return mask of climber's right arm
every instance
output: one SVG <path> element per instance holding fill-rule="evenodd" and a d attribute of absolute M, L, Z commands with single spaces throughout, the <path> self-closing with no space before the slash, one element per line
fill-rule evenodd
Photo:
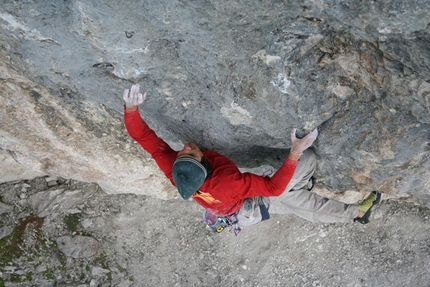
<path fill-rule="evenodd" d="M 165 141 L 158 137 L 154 131 L 144 122 L 139 112 L 138 105 L 142 103 L 146 97 L 146 93 L 142 95 L 139 91 L 139 84 L 131 86 L 133 87 L 129 90 L 125 90 L 123 98 L 125 102 L 124 117 L 124 122 L 127 130 L 131 137 L 143 147 L 154 159 L 160 168 L 171 181 L 173 182 L 171 174 L 173 164 L 176 158 L 177 152 L 172 149 Z"/>

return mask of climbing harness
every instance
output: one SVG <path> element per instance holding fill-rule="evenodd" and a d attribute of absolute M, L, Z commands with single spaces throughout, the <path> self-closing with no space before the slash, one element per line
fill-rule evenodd
<path fill-rule="evenodd" d="M 207 210 L 205 210 L 203 214 L 203 218 L 206 224 L 212 229 L 214 233 L 220 233 L 227 228 L 228 228 L 230 232 L 233 231 L 236 237 L 240 234 L 241 230 L 239 226 L 237 217 L 236 213 L 235 213 L 231 215 L 220 217 L 215 215 L 211 213 Z"/>
<path fill-rule="evenodd" d="M 204 211 L 203 216 L 204 221 L 206 225 L 212 229 L 214 233 L 220 233 L 227 228 L 228 228 L 231 233 L 232 230 L 237 237 L 240 233 L 241 229 L 239 225 L 239 220 L 241 226 L 249 226 L 257 223 L 263 221 L 268 220 L 270 216 L 268 209 L 264 201 L 262 196 L 258 196 L 254 197 L 245 199 L 241 206 L 240 210 L 233 214 L 226 216 L 218 216 L 214 214 L 207 210 Z M 263 176 L 270 176 L 273 174 L 273 170 L 269 169 L 263 173 Z"/>

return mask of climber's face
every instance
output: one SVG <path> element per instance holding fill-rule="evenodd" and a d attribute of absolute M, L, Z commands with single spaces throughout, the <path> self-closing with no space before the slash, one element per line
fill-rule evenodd
<path fill-rule="evenodd" d="M 201 162 L 202 158 L 203 158 L 203 154 L 199 148 L 196 143 L 192 142 L 185 144 L 183 149 L 177 153 L 177 158 L 184 157 L 192 157 L 196 159 L 197 161 Z"/>

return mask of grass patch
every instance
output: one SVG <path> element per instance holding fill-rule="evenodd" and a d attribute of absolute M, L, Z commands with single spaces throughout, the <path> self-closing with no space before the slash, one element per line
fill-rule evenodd
<path fill-rule="evenodd" d="M 15 274 L 11 274 L 10 278 L 10 282 L 17 283 L 21 283 L 22 281 L 19 275 Z"/>
<path fill-rule="evenodd" d="M 94 263 L 99 265 L 103 267 L 105 269 L 109 269 L 108 261 L 107 260 L 107 255 L 105 254 L 101 254 L 99 257 L 95 258 Z"/>
<path fill-rule="evenodd" d="M 64 218 L 64 222 L 66 225 L 68 230 L 74 232 L 72 231 L 76 231 L 80 223 L 80 218 L 81 218 L 80 214 L 69 214 Z"/>
<path fill-rule="evenodd" d="M 53 270 L 49 268 L 42 272 L 42 273 L 45 277 L 45 278 L 49 280 L 53 280 L 54 278 L 54 270 Z"/>
<path fill-rule="evenodd" d="M 34 233 L 39 243 L 43 244 L 41 228 L 45 219 L 36 216 L 31 213 L 29 216 L 20 220 L 17 226 L 16 225 L 11 234 L 0 240 L 0 264 L 4 266 L 5 265 L 10 262 L 12 262 L 13 258 L 17 258 L 21 257 L 25 248 L 24 237 L 26 229 L 30 226 L 34 229 Z"/>

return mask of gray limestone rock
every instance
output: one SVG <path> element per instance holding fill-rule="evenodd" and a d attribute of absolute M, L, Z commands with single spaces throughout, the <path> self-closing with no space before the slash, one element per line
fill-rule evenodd
<path fill-rule="evenodd" d="M 125 194 L 108 194 L 91 184 L 58 178 L 56 189 L 49 187 L 44 177 L 25 182 L 26 188 L 34 194 L 43 194 L 52 190 L 63 190 L 52 202 L 71 202 L 67 204 L 58 204 L 54 212 L 47 212 L 43 219 L 35 216 L 39 211 L 39 205 L 20 205 L 25 202 L 17 197 L 5 197 L 5 204 L 13 206 L 13 210 L 2 215 L 1 227 L 11 228 L 13 232 L 1 239 L 0 252 L 0 282 L 6 286 L 168 286 L 407 286 L 425 286 L 430 279 L 427 265 L 430 259 L 429 247 L 430 209 L 400 200 L 383 200 L 373 211 L 371 222 L 365 226 L 358 223 L 342 224 L 322 224 L 309 222 L 292 215 L 272 215 L 270 219 L 253 226 L 244 228 L 238 237 L 227 229 L 218 235 L 205 226 L 202 217 L 202 208 L 194 203 L 180 199 L 164 200 L 141 195 Z M 72 204 L 79 205 L 81 223 L 71 228 L 64 221 Z M 0 183 L 0 196 L 22 190 L 22 184 Z M 91 189 L 91 194 L 81 204 L 78 194 L 84 196 Z"/>
<path fill-rule="evenodd" d="M 178 195 L 148 155 L 128 137 L 122 122 L 122 91 L 137 81 L 149 94 L 141 109 L 142 115 L 161 137 L 175 148 L 190 140 L 197 141 L 204 148 L 216 150 L 230 157 L 241 167 L 251 168 L 267 164 L 278 167 L 286 156 L 291 128 L 297 127 L 302 135 L 319 126 L 320 135 L 314 146 L 319 158 L 317 185 L 332 192 L 380 190 L 391 197 L 408 198 L 420 204 L 429 205 L 430 153 L 429 149 L 430 107 L 429 1 L 423 1 L 196 1 L 97 1 L 7 1 L 2 4 L 0 14 L 1 128 L 0 148 L 3 156 L 1 179 L 8 181 L 13 173 L 8 166 L 24 178 L 45 174 L 98 183 L 107 193 L 135 193 L 170 198 Z"/>
<path fill-rule="evenodd" d="M 13 206 L 6 204 L 2 202 L 0 202 L 0 215 L 6 213 L 7 213 L 13 210 Z"/>
<path fill-rule="evenodd" d="M 5 226 L 0 228 L 0 239 L 1 239 L 11 234 L 13 230 L 13 227 L 9 226 Z"/>
<path fill-rule="evenodd" d="M 68 236 L 58 237 L 56 240 L 59 250 L 63 252 L 66 256 L 74 258 L 85 258 L 93 256 L 97 253 L 98 247 L 98 242 L 93 238 L 89 236 L 81 236 L 77 235 L 72 237 Z"/>

